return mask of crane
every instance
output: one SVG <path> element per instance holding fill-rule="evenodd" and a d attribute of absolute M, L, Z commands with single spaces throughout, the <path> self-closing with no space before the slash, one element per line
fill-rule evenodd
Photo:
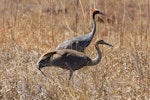
<path fill-rule="evenodd" d="M 94 8 L 92 17 L 93 19 L 93 27 L 91 32 L 87 34 L 80 36 L 74 37 L 65 41 L 57 46 L 56 49 L 56 50 L 65 49 L 71 49 L 76 50 L 82 52 L 84 52 L 84 49 L 90 44 L 93 37 L 96 31 L 96 26 L 95 15 L 100 14 L 105 15 L 105 14 L 101 12 L 97 9 L 95 9 Z"/>
<path fill-rule="evenodd" d="M 102 55 L 101 51 L 98 45 L 99 44 L 103 44 L 113 47 L 111 44 L 109 44 L 102 40 L 100 40 L 95 43 L 95 47 L 97 51 L 98 55 L 95 59 L 92 59 L 85 54 L 85 53 L 74 50 L 69 49 L 55 50 L 51 52 L 44 54 L 39 60 L 37 64 L 38 64 L 38 69 L 41 70 L 41 68 L 50 66 L 54 66 L 59 67 L 63 69 L 66 69 L 70 71 L 69 80 L 70 80 L 72 76 L 74 71 L 78 70 L 85 66 L 93 66 L 97 64 L 101 61 Z"/>

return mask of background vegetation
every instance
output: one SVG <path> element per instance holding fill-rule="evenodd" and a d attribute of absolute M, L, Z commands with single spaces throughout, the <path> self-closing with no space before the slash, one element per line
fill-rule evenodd
<path fill-rule="evenodd" d="M 0 0 L 0 99 L 24 99 L 29 100 L 34 99 L 41 100 L 58 99 L 67 100 L 77 99 L 84 100 L 127 100 L 150 100 L 149 88 L 150 84 L 150 44 L 150 0 Z M 36 64 L 40 56 L 46 52 L 54 50 L 58 44 L 69 38 L 90 32 L 92 27 L 92 11 L 93 7 L 99 9 L 107 15 L 105 16 L 97 16 L 97 30 L 91 45 L 86 50 L 86 54 L 93 58 L 97 55 L 94 48 L 94 44 L 97 40 L 102 39 L 115 46 L 112 48 L 105 46 L 101 46 L 103 57 L 101 63 L 92 67 L 89 66 L 75 72 L 70 84 L 68 85 L 69 72 L 59 68 L 51 67 L 42 69 L 47 76 L 46 78 L 36 69 Z"/>

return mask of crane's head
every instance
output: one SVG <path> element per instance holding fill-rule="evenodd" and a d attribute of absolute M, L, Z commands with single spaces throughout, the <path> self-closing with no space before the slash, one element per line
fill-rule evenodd
<path fill-rule="evenodd" d="M 103 44 L 113 47 L 112 45 L 108 43 L 103 40 L 99 40 L 95 43 L 98 45 L 99 44 Z"/>
<path fill-rule="evenodd" d="M 105 15 L 105 14 L 97 9 L 94 9 L 93 12 L 93 16 L 95 16 L 97 14 Z"/>
<path fill-rule="evenodd" d="M 44 67 L 52 65 L 51 64 L 51 59 L 50 61 L 51 57 L 55 52 L 51 52 L 49 53 L 48 53 L 42 56 L 39 60 L 37 64 L 37 66 L 39 70 Z"/>

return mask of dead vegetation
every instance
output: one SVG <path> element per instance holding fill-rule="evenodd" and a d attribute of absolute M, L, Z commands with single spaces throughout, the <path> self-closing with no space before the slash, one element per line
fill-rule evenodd
<path fill-rule="evenodd" d="M 114 48 L 110 48 L 103 46 L 101 48 L 103 52 L 103 57 L 101 63 L 93 67 L 87 67 L 75 72 L 70 85 L 68 85 L 68 71 L 53 67 L 42 69 L 47 76 L 47 78 L 43 77 L 41 73 L 36 68 L 36 63 L 41 55 L 46 52 L 54 50 L 57 45 L 63 41 L 71 37 L 81 35 L 90 31 L 91 29 L 91 9 L 94 5 L 94 1 L 79 0 L 77 5 L 76 1 L 58 0 L 46 0 L 41 2 L 38 0 L 1 0 L 0 5 L 0 71 L 0 99 L 27 99 L 25 100 L 35 99 L 39 100 L 44 99 L 58 99 L 69 100 L 73 99 L 88 100 L 101 100 L 105 99 L 112 100 L 132 99 L 143 100 L 150 100 L 149 88 L 150 84 L 150 68 L 149 70 L 150 62 L 149 63 L 150 55 L 150 38 L 149 34 L 150 30 L 150 16 L 149 12 L 150 6 L 150 1 L 148 0 L 140 1 L 142 0 L 107 0 L 109 1 L 96 0 L 95 5 L 96 7 L 108 15 L 104 18 L 97 19 L 97 32 L 90 46 L 86 49 L 86 54 L 92 56 L 96 56 L 93 45 L 98 39 L 102 39 L 114 45 Z"/>

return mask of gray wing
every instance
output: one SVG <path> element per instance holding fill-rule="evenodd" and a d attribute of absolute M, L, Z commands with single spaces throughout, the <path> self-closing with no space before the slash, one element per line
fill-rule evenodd
<path fill-rule="evenodd" d="M 75 52 L 67 52 L 62 55 L 62 56 L 65 60 L 65 61 L 68 65 L 72 65 L 70 66 L 72 70 L 77 70 L 87 65 L 88 62 L 92 60 L 84 54 L 79 52 L 73 53 Z"/>
<path fill-rule="evenodd" d="M 64 43 L 59 44 L 57 48 L 56 47 L 57 50 L 62 49 L 71 49 L 83 52 L 86 47 L 90 44 L 91 40 L 90 36 L 88 35 L 90 34 L 85 34 L 85 35 L 72 38 L 63 42 Z"/>

